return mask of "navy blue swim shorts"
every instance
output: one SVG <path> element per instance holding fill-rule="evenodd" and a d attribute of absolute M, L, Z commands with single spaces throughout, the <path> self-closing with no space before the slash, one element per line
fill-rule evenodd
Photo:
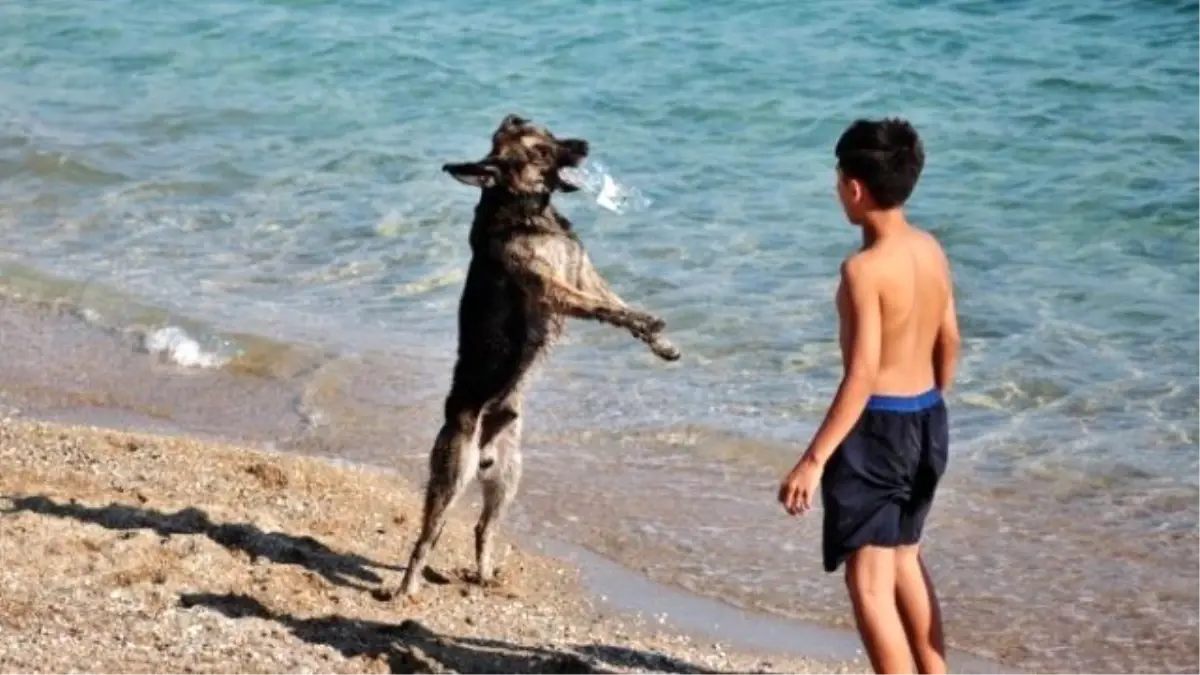
<path fill-rule="evenodd" d="M 821 481 L 822 503 L 824 512 L 822 546 L 824 569 L 832 573 L 857 549 L 868 545 L 889 547 L 918 544 L 938 483 L 948 463 L 948 416 L 940 392 L 935 389 L 915 397 L 872 396 L 857 424 L 826 465 Z"/>

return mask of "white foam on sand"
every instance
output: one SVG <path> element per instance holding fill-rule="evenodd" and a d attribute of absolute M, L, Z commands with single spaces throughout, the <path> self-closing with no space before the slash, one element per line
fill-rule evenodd
<path fill-rule="evenodd" d="M 208 350 L 182 328 L 168 325 L 164 327 L 148 331 L 142 335 L 142 348 L 147 352 L 158 356 L 171 363 L 187 368 L 218 368 L 226 364 L 229 359 L 216 350 Z"/>

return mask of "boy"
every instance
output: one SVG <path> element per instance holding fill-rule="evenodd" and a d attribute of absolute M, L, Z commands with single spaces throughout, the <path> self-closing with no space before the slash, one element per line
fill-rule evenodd
<path fill-rule="evenodd" d="M 918 550 L 922 527 L 947 460 L 948 438 L 947 414 L 941 395 L 952 383 L 958 355 L 959 336 L 948 261 L 936 239 L 908 224 L 903 208 L 923 170 L 924 149 L 915 129 L 903 119 L 859 120 L 848 127 L 836 144 L 838 195 L 849 222 L 862 228 L 863 246 L 843 262 L 836 300 L 844 375 L 828 412 L 806 451 L 780 486 L 779 500 L 790 515 L 808 513 L 819 484 L 824 512 L 822 544 L 824 568 L 829 573 L 845 562 L 846 581 L 859 633 L 875 672 L 911 672 L 913 660 L 922 673 L 946 672 L 940 612 L 932 582 Z"/>

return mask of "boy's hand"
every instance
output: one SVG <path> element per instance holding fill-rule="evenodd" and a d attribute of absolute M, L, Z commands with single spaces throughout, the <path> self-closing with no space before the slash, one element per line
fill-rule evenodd
<path fill-rule="evenodd" d="M 790 515 L 802 515 L 811 510 L 813 499 L 819 487 L 824 465 L 811 458 L 806 454 L 795 466 L 781 484 L 778 496 L 779 501 Z"/>

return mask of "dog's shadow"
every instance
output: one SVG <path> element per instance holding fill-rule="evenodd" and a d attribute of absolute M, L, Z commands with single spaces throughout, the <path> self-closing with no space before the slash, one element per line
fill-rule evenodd
<path fill-rule="evenodd" d="M 370 568 L 394 570 L 399 568 L 382 564 L 355 554 L 338 552 L 309 536 L 296 536 L 278 532 L 266 532 L 250 523 L 214 523 L 204 511 L 190 507 L 171 513 L 114 503 L 101 507 L 91 507 L 72 502 L 57 502 L 43 495 L 28 496 L 6 496 L 13 506 L 3 509 L 0 513 L 26 512 L 96 524 L 112 530 L 131 530 L 148 529 L 163 537 L 174 535 L 203 535 L 228 549 L 243 552 L 253 558 L 264 558 L 275 563 L 299 565 L 319 575 L 334 584 L 368 590 L 367 584 L 379 584 L 383 579 Z"/>
<path fill-rule="evenodd" d="M 412 620 L 394 624 L 349 618 L 337 615 L 309 618 L 274 612 L 249 595 L 197 593 L 180 596 L 183 607 L 205 607 L 234 619 L 256 617 L 277 622 L 306 643 L 331 646 L 349 658 L 360 656 L 385 659 L 392 673 L 473 672 L 519 673 L 605 673 L 632 670 L 677 673 L 716 673 L 694 664 L 653 652 L 602 644 L 579 644 L 563 649 L 524 646 L 502 641 L 441 635 Z M 333 583 L 368 591 L 366 583 L 377 584 L 382 580 L 371 568 L 399 571 L 403 568 L 384 565 L 358 555 L 335 551 L 312 537 L 264 531 L 249 523 L 214 523 L 205 512 L 192 506 L 172 513 L 114 503 L 96 508 L 72 502 L 58 502 L 44 495 L 4 496 L 12 503 L 0 515 L 24 512 L 94 524 L 113 530 L 129 531 L 147 529 L 165 538 L 174 535 L 202 535 L 227 548 L 278 563 L 300 565 Z M 449 582 L 427 568 L 426 580 L 437 583 Z"/>
<path fill-rule="evenodd" d="M 233 619 L 258 618 L 273 621 L 289 629 L 294 636 L 308 643 L 333 647 L 348 658 L 363 656 L 385 659 L 391 673 L 472 672 L 509 673 L 614 673 L 633 669 L 672 673 L 716 673 L 690 663 L 653 652 L 600 644 L 575 645 L 562 649 L 524 646 L 498 640 L 454 637 L 440 634 L 413 620 L 392 624 L 333 615 L 309 618 L 274 612 L 253 597 L 242 594 L 181 594 L 180 603 L 183 608 L 204 607 Z"/>

